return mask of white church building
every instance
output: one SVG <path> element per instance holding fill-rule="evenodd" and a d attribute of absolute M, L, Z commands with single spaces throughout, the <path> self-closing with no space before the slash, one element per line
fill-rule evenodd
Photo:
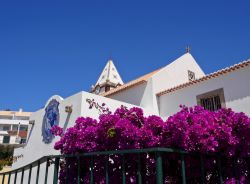
<path fill-rule="evenodd" d="M 91 88 L 91 92 L 80 92 L 64 99 L 56 95 L 51 97 L 47 102 L 44 108 L 35 112 L 30 116 L 29 135 L 25 147 L 15 149 L 14 155 L 17 159 L 13 164 L 13 169 L 19 168 L 47 155 L 61 154 L 53 148 L 54 144 L 59 138 L 50 139 L 45 137 L 47 135 L 44 131 L 51 121 L 50 118 L 50 112 L 56 111 L 55 115 L 56 117 L 55 122 L 58 122 L 60 126 L 64 128 L 71 127 L 79 116 L 87 116 L 96 118 L 100 115 L 97 109 L 89 109 L 89 105 L 86 101 L 93 98 L 99 104 L 105 103 L 113 111 L 122 105 L 129 107 L 137 106 L 142 108 L 147 116 L 154 114 L 161 116 L 165 120 L 166 118 L 180 110 L 179 105 L 184 105 L 189 106 L 200 105 L 207 109 L 214 111 L 221 108 L 231 108 L 235 111 L 239 112 L 243 112 L 250 116 L 250 87 L 249 83 L 250 77 L 250 59 L 210 74 L 205 74 L 200 66 L 189 52 L 185 54 L 163 67 L 129 82 L 125 84 L 120 75 L 112 60 L 108 61 L 96 84 Z M 45 170 L 43 165 L 41 165 L 41 171 Z M 51 167 L 51 177 L 53 174 L 53 167 Z M 37 169 L 32 169 L 35 175 Z M 19 173 L 16 180 L 20 180 Z"/>

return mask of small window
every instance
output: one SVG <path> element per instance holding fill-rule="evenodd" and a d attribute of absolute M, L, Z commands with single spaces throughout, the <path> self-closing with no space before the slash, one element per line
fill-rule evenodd
<path fill-rule="evenodd" d="M 188 77 L 189 81 L 191 81 L 195 80 L 195 73 L 189 70 L 188 71 Z"/>
<path fill-rule="evenodd" d="M 3 125 L 3 131 L 9 131 L 11 127 L 8 125 Z"/>
<path fill-rule="evenodd" d="M 225 100 L 224 93 L 223 89 L 216 89 L 218 90 L 211 91 L 197 96 L 197 101 L 198 105 L 202 106 L 205 109 L 212 111 L 216 111 L 222 108 L 225 108 Z"/>
<path fill-rule="evenodd" d="M 5 144 L 9 144 L 10 142 L 10 136 L 3 136 L 3 143 Z"/>
<path fill-rule="evenodd" d="M 26 125 L 21 125 L 19 130 L 22 131 L 27 131 L 28 130 L 28 126 Z"/>
<path fill-rule="evenodd" d="M 110 90 L 110 86 L 105 86 L 105 92 L 106 92 Z"/>

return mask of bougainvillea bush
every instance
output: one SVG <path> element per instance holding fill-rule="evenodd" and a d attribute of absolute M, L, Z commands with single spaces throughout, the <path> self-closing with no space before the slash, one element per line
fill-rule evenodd
<path fill-rule="evenodd" d="M 60 140 L 55 144 L 55 149 L 60 150 L 62 154 L 73 154 L 112 150 L 139 149 L 156 147 L 173 148 L 183 150 L 194 154 L 185 157 L 186 165 L 186 173 L 188 183 L 201 183 L 201 164 L 199 155 L 203 154 L 209 156 L 204 156 L 205 177 L 206 183 L 219 183 L 218 154 L 222 157 L 223 178 L 226 183 L 235 183 L 236 179 L 243 183 L 249 183 L 249 176 L 248 163 L 243 158 L 250 156 L 250 118 L 243 113 L 237 113 L 229 109 L 223 109 L 213 112 L 206 110 L 201 107 L 197 106 L 190 108 L 182 106 L 179 112 L 170 117 L 165 121 L 158 116 L 144 116 L 142 109 L 134 107 L 129 109 L 122 106 L 113 113 L 106 111 L 102 113 L 98 119 L 94 119 L 87 117 L 79 117 L 76 121 L 74 126 L 69 128 L 63 133 L 61 128 L 57 127 L 52 127 L 52 132 L 56 135 L 61 136 Z M 108 161 L 108 166 L 110 183 L 121 183 L 122 179 L 121 170 L 122 160 L 120 155 L 111 155 L 107 158 L 103 156 L 95 156 L 93 160 L 94 169 L 94 179 L 95 183 L 105 183 L 105 160 Z M 181 178 L 180 155 L 175 153 L 163 154 L 164 183 L 181 183 Z M 67 158 L 61 163 L 60 178 L 60 184 L 66 183 L 66 175 L 68 179 L 67 183 L 76 183 L 77 179 L 77 162 L 75 158 Z M 155 183 L 155 155 L 150 153 L 141 155 L 142 170 L 143 176 L 143 183 Z M 125 156 L 126 183 L 137 183 L 137 161 L 138 155 L 134 154 Z M 89 157 L 81 157 L 80 161 L 81 169 L 81 174 L 80 178 L 83 183 L 90 183 L 90 163 L 91 161 Z M 232 167 L 236 167 L 236 172 L 233 172 Z"/>

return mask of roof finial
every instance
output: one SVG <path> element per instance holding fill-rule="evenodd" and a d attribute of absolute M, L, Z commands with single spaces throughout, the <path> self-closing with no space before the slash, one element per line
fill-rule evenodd
<path fill-rule="evenodd" d="M 191 49 L 189 45 L 187 45 L 186 48 L 186 53 L 190 53 Z"/>

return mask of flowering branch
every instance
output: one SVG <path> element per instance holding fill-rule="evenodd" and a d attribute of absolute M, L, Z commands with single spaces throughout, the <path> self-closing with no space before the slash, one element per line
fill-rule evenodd
<path fill-rule="evenodd" d="M 92 109 L 93 107 L 99 111 L 99 114 L 111 114 L 111 112 L 108 107 L 104 107 L 107 105 L 104 103 L 103 102 L 100 106 L 99 103 L 95 102 L 95 101 L 94 99 L 90 100 L 92 99 L 86 99 L 86 101 L 89 105 L 89 109 Z"/>

